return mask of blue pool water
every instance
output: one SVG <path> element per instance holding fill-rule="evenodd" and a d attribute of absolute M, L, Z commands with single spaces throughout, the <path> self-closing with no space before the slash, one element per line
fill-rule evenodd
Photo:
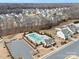
<path fill-rule="evenodd" d="M 37 43 L 40 44 L 41 42 L 44 43 L 46 42 L 44 41 L 43 37 L 40 37 L 42 36 L 36 33 L 31 33 L 26 36 L 29 36 L 27 37 L 31 39 L 29 40 L 33 40 L 32 41 Z"/>

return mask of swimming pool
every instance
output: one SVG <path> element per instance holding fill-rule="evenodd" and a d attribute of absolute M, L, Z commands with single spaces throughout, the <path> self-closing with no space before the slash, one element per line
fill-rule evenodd
<path fill-rule="evenodd" d="M 27 37 L 35 43 L 40 44 L 42 43 L 40 42 L 45 43 L 45 41 L 41 35 L 34 32 L 34 33 L 27 34 L 26 37 Z"/>

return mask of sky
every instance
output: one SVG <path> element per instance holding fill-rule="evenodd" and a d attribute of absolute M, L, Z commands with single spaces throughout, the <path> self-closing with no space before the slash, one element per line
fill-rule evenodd
<path fill-rule="evenodd" d="M 79 3 L 79 0 L 0 0 L 0 3 Z"/>

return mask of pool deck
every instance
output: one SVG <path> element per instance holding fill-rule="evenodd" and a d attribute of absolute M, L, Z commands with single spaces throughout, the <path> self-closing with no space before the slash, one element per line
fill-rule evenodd
<path fill-rule="evenodd" d="M 76 21 L 76 19 L 73 20 L 69 20 L 68 22 L 64 22 L 60 24 L 58 26 L 53 27 L 51 29 L 49 29 L 48 30 L 46 29 L 46 30 L 40 30 L 40 32 L 43 32 L 43 33 L 45 32 L 48 33 L 52 35 L 52 37 L 55 37 L 56 34 L 56 31 L 55 28 L 57 28 L 57 27 L 61 27 L 62 25 L 65 25 L 73 22 L 73 21 Z M 7 57 L 9 54 L 6 48 L 3 48 L 4 47 L 4 44 L 0 43 L 0 57 L 1 59 L 12 59 L 10 57 Z M 23 33 L 21 34 L 21 33 L 19 33 L 14 35 L 5 36 L 3 37 L 5 41 L 7 41 L 7 42 L 10 41 L 11 39 L 19 39 L 19 38 L 22 38 Z M 44 55 L 48 54 L 49 52 L 53 52 L 51 50 L 49 50 L 49 52 L 47 51 L 47 48 L 43 48 L 43 47 L 38 47 L 38 49 L 40 50 L 40 53 L 42 53 L 41 55 L 41 58 Z M 32 50 L 31 49 L 28 44 L 25 45 L 28 47 L 26 49 L 30 55 L 32 54 L 30 54 Z M 52 57 L 53 57 L 53 54 L 48 56 L 48 55 L 46 59 L 51 59 L 51 58 L 53 59 Z M 58 41 L 59 38 L 57 40 L 57 45 L 59 45 L 60 46 L 60 43 L 58 42 L 61 41 L 61 40 Z M 79 38 L 79 34 L 75 35 L 77 38 Z M 60 54 L 59 51 L 57 52 L 57 54 Z M 14 44 L 13 46 L 15 47 L 16 45 Z M 56 56 L 56 53 L 54 54 L 54 56 Z M 20 45 L 17 45 L 17 46 L 20 46 Z M 29 57 L 28 54 L 26 54 Z M 39 59 L 39 58 L 36 58 L 36 59 Z M 78 18 L 77 20 L 79 20 Z M 59 48 L 57 48 L 58 50 Z M 63 51 L 64 49 L 62 49 Z M 45 52 L 44 54 L 43 52 Z M 61 51 L 61 49 L 60 50 Z M 26 43 L 26 42 L 25 42 Z M 13 48 L 13 47 L 12 47 Z M 23 47 L 24 48 L 24 47 Z M 15 48 L 14 48 L 15 49 Z M 17 48 L 18 49 L 18 48 Z M 50 49 L 50 48 L 49 49 Z M 79 50 L 79 49 L 78 49 Z M 31 51 L 30 50 L 31 50 Z M 29 52 L 30 51 L 30 52 Z"/>
<path fill-rule="evenodd" d="M 41 42 L 44 43 L 45 43 L 45 42 L 42 36 L 39 34 L 35 32 L 31 33 L 30 33 L 26 35 L 24 35 L 30 39 L 28 40 L 32 40 L 34 43 L 41 44 Z"/>

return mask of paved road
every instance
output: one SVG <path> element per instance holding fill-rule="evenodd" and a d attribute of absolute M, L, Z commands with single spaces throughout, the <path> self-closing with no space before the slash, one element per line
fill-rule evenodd
<path fill-rule="evenodd" d="M 77 41 L 76 41 L 72 44 L 62 49 L 54 54 L 51 55 L 46 58 L 47 59 L 63 59 L 68 56 L 71 55 L 78 55 L 79 57 L 79 40 Z"/>

